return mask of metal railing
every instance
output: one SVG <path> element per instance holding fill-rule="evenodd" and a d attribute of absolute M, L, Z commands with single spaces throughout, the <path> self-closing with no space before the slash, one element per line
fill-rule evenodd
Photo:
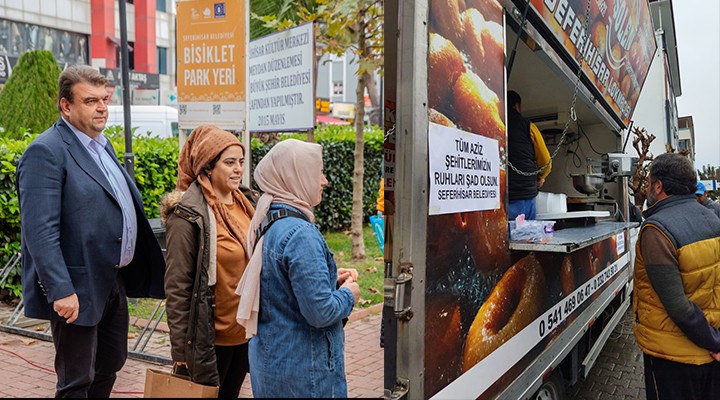
<path fill-rule="evenodd" d="M 6 318 L 0 314 L 0 331 L 52 342 L 49 321 L 34 319 L 24 317 L 24 303 L 21 295 L 18 303 Z M 128 352 L 130 358 L 162 364 L 172 364 L 172 359 L 167 355 L 152 354 L 148 351 L 147 347 L 153 335 L 157 331 L 166 311 L 165 300 L 158 300 L 152 313 L 142 328 L 140 333 Z M 12 256 L 0 271 L 0 287 L 4 284 L 18 266 L 21 260 L 21 253 L 18 252 Z M 165 256 L 165 232 L 158 219 L 151 219 L 151 225 Z"/>

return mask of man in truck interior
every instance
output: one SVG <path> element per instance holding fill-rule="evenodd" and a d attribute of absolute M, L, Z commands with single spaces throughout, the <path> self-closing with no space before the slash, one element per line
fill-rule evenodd
<path fill-rule="evenodd" d="M 509 200 L 508 209 L 508 220 L 514 220 L 519 214 L 524 214 L 526 220 L 534 220 L 536 216 L 536 198 L 538 191 L 543 185 L 551 170 L 551 158 L 542 136 L 536 125 L 525 118 L 521 113 L 521 97 L 516 91 L 507 91 L 508 117 L 507 123 L 508 133 L 508 158 L 509 162 L 508 175 Z M 522 171 L 519 174 L 515 169 Z"/>
<path fill-rule="evenodd" d="M 648 181 L 647 208 L 644 212 L 645 220 L 640 229 L 636 247 L 633 306 L 635 335 L 638 345 L 644 353 L 644 370 L 647 399 L 720 399 L 720 351 L 720 310 L 717 306 L 720 302 L 720 221 L 712 211 L 699 204 L 695 199 L 696 175 L 693 165 L 686 156 L 674 153 L 667 153 L 656 157 L 650 166 Z"/>

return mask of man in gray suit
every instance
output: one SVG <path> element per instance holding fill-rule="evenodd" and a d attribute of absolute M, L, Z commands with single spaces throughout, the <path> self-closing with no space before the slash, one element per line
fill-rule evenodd
<path fill-rule="evenodd" d="M 164 298 L 163 283 L 165 264 L 161 249 L 144 213 L 140 193 L 117 160 L 111 144 L 102 134 L 106 124 L 108 95 L 105 89 L 106 78 L 89 66 L 73 65 L 62 72 L 59 79 L 58 107 L 62 117 L 29 145 L 17 165 L 17 183 L 20 203 L 23 295 L 26 316 L 50 320 L 56 353 L 55 366 L 57 380 L 56 397 L 109 397 L 117 375 L 127 359 L 127 338 L 129 319 L 126 297 Z"/>

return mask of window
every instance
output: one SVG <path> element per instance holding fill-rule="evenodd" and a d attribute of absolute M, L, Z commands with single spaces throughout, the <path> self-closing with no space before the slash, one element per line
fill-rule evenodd
<path fill-rule="evenodd" d="M 131 49 L 134 49 L 134 42 L 132 42 L 128 41 L 128 56 L 129 70 L 131 70 L 131 71 L 135 69 L 134 64 L 134 51 Z"/>
<path fill-rule="evenodd" d="M 128 41 L 128 58 L 129 70 L 134 70 L 134 42 Z M 115 47 L 116 60 L 118 69 L 122 67 L 121 52 L 122 48 L 118 40 Z"/>
<path fill-rule="evenodd" d="M 172 136 L 176 138 L 179 137 L 179 123 L 177 122 L 171 122 L 171 128 Z"/>
<path fill-rule="evenodd" d="M 333 84 L 333 96 L 343 96 L 344 92 L 343 82 L 341 81 L 334 81 Z"/>
<path fill-rule="evenodd" d="M 680 140 L 678 144 L 678 150 L 685 150 L 685 149 L 689 150 L 689 140 Z"/>
<path fill-rule="evenodd" d="M 167 10 L 166 1 L 164 0 L 157 0 L 156 3 L 156 9 L 157 11 L 166 12 Z"/>
<path fill-rule="evenodd" d="M 157 46 L 157 57 L 158 73 L 161 74 L 166 74 L 168 73 L 167 68 L 167 48 Z"/>

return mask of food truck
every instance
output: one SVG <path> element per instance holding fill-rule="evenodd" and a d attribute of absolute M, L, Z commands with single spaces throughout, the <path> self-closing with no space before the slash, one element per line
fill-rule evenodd
<path fill-rule="evenodd" d="M 607 339 L 629 307 L 632 289 L 634 249 L 639 223 L 630 219 L 628 180 L 636 167 L 636 159 L 625 152 L 632 114 L 657 47 L 647 0 L 417 0 L 385 3 L 385 155 L 384 166 L 386 213 L 383 336 L 385 351 L 385 398 L 491 399 L 561 399 L 566 388 L 587 376 Z M 522 115 L 537 125 L 552 157 L 551 171 L 537 199 L 538 215 L 534 222 L 509 221 L 507 214 L 509 177 L 506 91 L 513 90 L 522 96 Z"/>

